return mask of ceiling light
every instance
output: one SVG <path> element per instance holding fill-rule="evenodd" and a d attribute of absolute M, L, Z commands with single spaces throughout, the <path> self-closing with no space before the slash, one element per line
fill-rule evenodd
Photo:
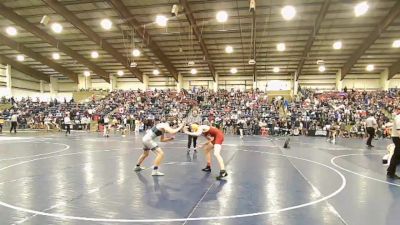
<path fill-rule="evenodd" d="M 320 65 L 318 69 L 320 72 L 324 72 L 326 69 L 327 68 L 323 65 Z"/>
<path fill-rule="evenodd" d="M 153 69 L 153 75 L 159 75 L 160 74 L 159 70 L 155 69 L 154 71 Z"/>
<path fill-rule="evenodd" d="M 197 69 L 193 68 L 192 70 L 191 68 L 191 74 L 195 75 L 196 73 L 197 75 Z"/>
<path fill-rule="evenodd" d="M 24 55 L 17 55 L 16 59 L 17 57 L 17 61 L 20 61 L 21 62 L 25 60 L 25 59 Z"/>
<path fill-rule="evenodd" d="M 281 11 L 282 17 L 286 20 L 291 20 L 295 17 L 296 13 L 296 9 L 292 6 L 290 5 L 286 5 L 288 6 L 283 7 Z"/>
<path fill-rule="evenodd" d="M 53 31 L 53 32 L 57 33 L 61 33 L 63 29 L 63 26 L 61 24 L 57 23 L 53 23 L 51 26 L 51 28 Z"/>
<path fill-rule="evenodd" d="M 274 73 L 276 73 L 280 72 L 280 68 L 278 67 L 274 67 L 273 70 Z"/>
<path fill-rule="evenodd" d="M 124 71 L 120 70 L 118 70 L 117 73 L 118 76 L 123 76 L 124 75 Z"/>
<path fill-rule="evenodd" d="M 17 29 L 14 27 L 11 26 L 6 28 L 6 32 L 9 36 L 13 36 L 17 35 Z"/>
<path fill-rule="evenodd" d="M 92 51 L 91 53 L 91 57 L 94 58 L 98 58 L 99 57 L 99 53 L 96 51 Z"/>
<path fill-rule="evenodd" d="M 139 57 L 141 54 L 140 50 L 138 49 L 133 49 L 132 54 L 134 57 Z"/>
<path fill-rule="evenodd" d="M 392 45 L 393 48 L 400 48 L 400 39 L 396 40 L 395 40 Z"/>
<path fill-rule="evenodd" d="M 233 47 L 229 45 L 227 47 L 226 45 L 225 52 L 228 53 L 232 53 L 233 51 Z"/>
<path fill-rule="evenodd" d="M 280 51 L 285 51 L 286 48 L 285 43 L 278 43 L 277 46 L 277 50 Z"/>
<path fill-rule="evenodd" d="M 90 71 L 85 71 L 83 72 L 84 76 L 89 77 L 91 75 Z"/>
<path fill-rule="evenodd" d="M 112 21 L 108 19 L 103 19 L 103 21 L 102 19 L 100 23 L 102 27 L 102 28 L 106 30 L 110 30 L 112 26 Z"/>
<path fill-rule="evenodd" d="M 370 72 L 374 70 L 374 65 L 370 64 L 368 66 L 367 64 L 366 70 Z"/>
<path fill-rule="evenodd" d="M 167 26 L 168 18 L 166 16 L 162 15 L 157 15 L 156 18 L 156 24 L 160 26 L 165 27 Z"/>
<path fill-rule="evenodd" d="M 221 23 L 223 23 L 227 21 L 228 17 L 228 15 L 226 11 L 219 11 L 218 13 L 217 11 L 216 17 L 217 21 Z"/>
<path fill-rule="evenodd" d="M 60 54 L 58 53 L 54 53 L 53 52 L 52 57 L 54 60 L 59 60 L 60 58 Z"/>
<path fill-rule="evenodd" d="M 335 43 L 334 41 L 333 48 L 336 50 L 338 50 L 342 48 L 342 42 L 340 41 L 336 41 Z"/>
<path fill-rule="evenodd" d="M 365 14 L 368 11 L 369 7 L 368 3 L 365 1 L 363 2 L 361 2 L 357 4 L 354 8 L 354 12 L 356 17 L 358 17 Z"/>
<path fill-rule="evenodd" d="M 231 68 L 230 70 L 231 74 L 236 74 L 237 72 L 237 68 Z"/>

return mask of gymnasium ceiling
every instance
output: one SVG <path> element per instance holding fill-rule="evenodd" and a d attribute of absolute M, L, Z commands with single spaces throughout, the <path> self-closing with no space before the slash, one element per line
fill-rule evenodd
<path fill-rule="evenodd" d="M 116 74 L 118 70 L 124 70 L 124 77 L 136 77 L 141 80 L 143 75 L 177 77 L 179 72 L 184 76 L 214 77 L 216 73 L 220 76 L 246 76 L 253 77 L 256 73 L 256 79 L 290 79 L 297 74 L 300 80 L 327 79 L 334 80 L 336 74 L 340 69 L 345 77 L 362 79 L 378 76 L 385 68 L 389 68 L 391 77 L 399 72 L 400 49 L 391 47 L 394 41 L 400 39 L 400 1 L 392 0 L 368 0 L 369 9 L 363 16 L 355 17 L 354 6 L 361 1 L 341 0 L 257 0 L 255 13 L 249 11 L 249 0 L 58 0 L 0 0 L 0 62 L 11 64 L 18 70 L 35 69 L 39 75 L 65 77 L 77 81 L 77 76 L 88 70 L 93 77 L 102 77 L 107 81 L 110 74 Z M 296 8 L 296 16 L 287 22 L 281 15 L 282 6 L 291 5 Z M 166 27 L 161 27 L 155 23 L 155 17 L 160 14 L 167 16 L 169 20 Z M 216 20 L 216 13 L 221 10 L 225 10 L 229 16 L 227 22 L 221 23 Z M 100 21 L 105 18 L 110 19 L 113 23 L 110 31 L 101 28 Z M 55 33 L 50 29 L 53 22 L 60 23 L 63 27 L 62 33 Z M 8 35 L 5 29 L 10 26 L 16 27 L 18 33 L 15 37 Z M 171 9 L 174 4 L 180 5 L 178 16 L 171 16 Z M 339 50 L 334 50 L 332 44 L 339 39 L 344 46 Z M 322 73 L 318 69 L 317 60 L 322 60 L 326 70 Z M 138 48 L 142 54 L 138 57 L 132 57 L 132 48 Z M 279 43 L 285 43 L 287 49 L 281 52 L 275 47 Z M 50 20 L 46 26 L 39 23 L 45 14 Z M 234 52 L 229 54 L 224 51 L 227 45 L 233 46 Z M 26 59 L 22 62 L 16 61 L 17 54 L 23 54 Z M 51 55 L 57 51 L 61 56 L 59 60 L 54 60 Z M 95 59 L 91 58 L 91 51 L 98 51 L 99 57 Z M 365 71 L 368 64 L 374 64 L 374 71 Z M 248 60 L 255 57 L 256 65 L 249 65 Z M 236 75 L 229 72 L 232 67 L 237 68 Z M 197 68 L 197 75 L 190 74 L 193 68 Z M 129 66 L 133 60 L 138 66 L 134 68 Z M 279 67 L 280 72 L 273 72 L 273 67 Z M 189 61 L 196 63 L 191 67 L 187 65 Z M 157 75 L 152 74 L 155 69 L 161 72 Z"/>

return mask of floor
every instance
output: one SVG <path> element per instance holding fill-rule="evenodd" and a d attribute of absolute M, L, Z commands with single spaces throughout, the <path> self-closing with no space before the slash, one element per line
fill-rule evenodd
<path fill-rule="evenodd" d="M 324 138 L 292 137 L 289 150 L 282 148 L 284 139 L 271 137 L 245 137 L 242 142 L 237 136 L 226 136 L 222 154 L 226 162 L 229 175 L 226 180 L 218 181 L 214 178 L 219 171 L 214 161 L 212 175 L 200 171 L 205 164 L 203 153 L 186 155 L 186 136 L 178 135 L 175 141 L 161 144 L 166 154 L 165 162 L 160 168 L 166 177 L 152 177 L 150 169 L 137 173 L 133 169 L 137 158 L 141 153 L 140 137 L 132 135 L 125 137 L 114 135 L 107 139 L 97 134 L 75 133 L 67 137 L 60 133 L 39 134 L 35 133 L 19 133 L 15 135 L 0 135 L 0 224 L 29 224 L 33 225 L 62 224 L 90 225 L 95 224 L 176 224 L 201 225 L 210 224 L 233 225 L 259 225 L 263 224 L 284 225 L 337 225 L 341 224 L 356 225 L 400 225 L 400 182 L 387 180 L 385 174 L 386 167 L 380 163 L 389 140 L 374 140 L 375 149 L 367 149 L 362 139 L 341 139 L 334 145 L 326 142 Z M 145 162 L 145 166 L 151 167 L 153 155 Z"/>

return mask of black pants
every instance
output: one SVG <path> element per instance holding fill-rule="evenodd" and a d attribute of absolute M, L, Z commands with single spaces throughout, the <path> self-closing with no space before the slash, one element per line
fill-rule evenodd
<path fill-rule="evenodd" d="M 10 134 L 12 131 L 13 130 L 14 130 L 14 134 L 15 132 L 16 134 L 17 122 L 11 122 Z"/>
<path fill-rule="evenodd" d="M 366 144 L 369 146 L 372 144 L 372 139 L 374 138 L 375 134 L 375 129 L 372 127 L 367 127 L 366 129 L 369 136 Z"/>
<path fill-rule="evenodd" d="M 66 125 L 66 134 L 71 134 L 71 125 L 67 124 L 69 125 Z"/>
<path fill-rule="evenodd" d="M 4 125 L 0 124 L 0 133 L 2 133 L 3 126 Z"/>
<path fill-rule="evenodd" d="M 193 147 L 196 148 L 197 144 L 197 138 L 199 137 L 195 136 L 190 136 L 189 134 L 188 139 L 188 149 L 191 147 L 192 143 L 193 140 Z"/>
<path fill-rule="evenodd" d="M 393 175 L 395 174 L 397 165 L 400 163 L 400 138 L 398 137 L 392 137 L 393 142 L 395 145 L 394 153 L 391 159 L 390 164 L 387 170 L 388 175 Z"/>

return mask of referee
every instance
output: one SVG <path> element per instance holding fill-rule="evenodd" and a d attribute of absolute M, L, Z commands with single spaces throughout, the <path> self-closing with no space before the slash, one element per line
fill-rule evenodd
<path fill-rule="evenodd" d="M 195 124 L 201 125 L 202 123 L 202 119 L 197 110 L 195 108 L 188 117 L 187 120 L 187 124 L 191 125 L 192 124 L 197 123 Z M 195 152 L 197 152 L 197 136 L 194 136 L 188 135 L 188 145 L 187 143 L 188 148 L 187 153 L 190 153 L 190 149 L 193 142 L 194 153 Z M 189 126 L 189 130 L 190 128 L 192 126 Z M 189 132 L 191 132 L 190 130 Z"/>
<path fill-rule="evenodd" d="M 370 115 L 366 120 L 366 130 L 369 136 L 368 135 L 367 143 L 366 143 L 368 147 L 375 147 L 372 144 L 372 139 L 374 138 L 375 134 L 375 130 L 377 127 L 377 122 L 373 115 L 371 113 Z"/>
<path fill-rule="evenodd" d="M 390 164 L 387 170 L 387 174 L 388 178 L 395 179 L 400 179 L 400 178 L 396 173 L 396 168 L 397 166 L 400 162 L 400 137 L 399 139 L 400 133 L 400 106 L 396 106 L 396 112 L 395 110 L 396 115 L 394 121 L 393 120 L 392 135 L 392 140 L 395 145 L 394 153 L 391 159 Z"/>

